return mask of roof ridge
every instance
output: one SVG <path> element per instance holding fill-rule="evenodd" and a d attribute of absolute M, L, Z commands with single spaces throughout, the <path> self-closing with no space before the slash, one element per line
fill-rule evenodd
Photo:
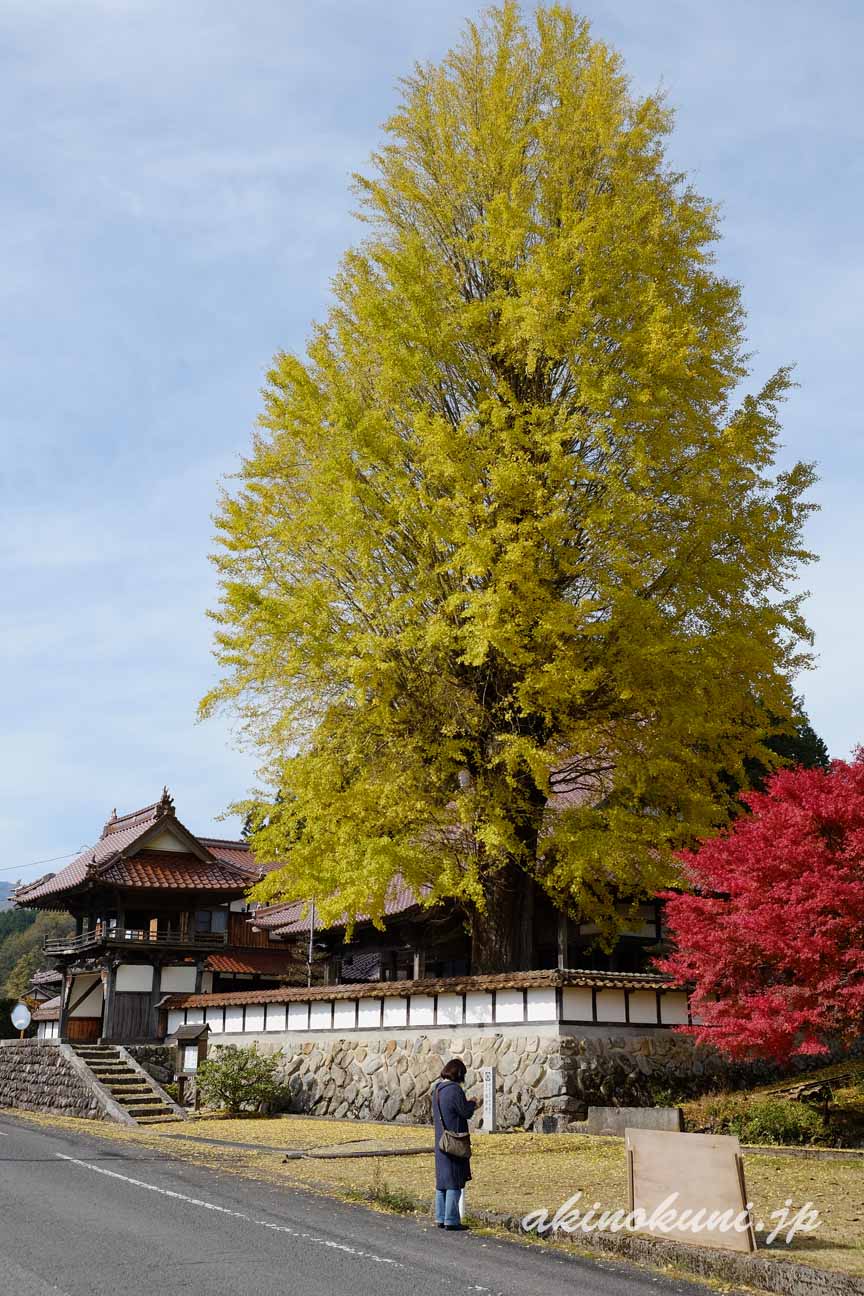
<path fill-rule="evenodd" d="M 176 813 L 174 803 L 166 784 L 160 798 L 153 803 L 119 816 L 115 807 L 103 828 L 100 840 L 114 832 L 121 831 L 125 827 L 132 826 L 136 820 L 151 817 L 155 820 L 165 815 Z"/>
<path fill-rule="evenodd" d="M 119 816 L 114 810 L 104 826 L 101 835 L 102 839 L 111 834 L 120 831 L 132 825 L 135 820 L 149 818 L 159 805 L 159 801 Z"/>

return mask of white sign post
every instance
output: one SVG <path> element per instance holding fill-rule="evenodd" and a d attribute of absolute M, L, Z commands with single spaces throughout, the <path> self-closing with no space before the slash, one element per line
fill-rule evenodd
<path fill-rule="evenodd" d="M 31 1022 L 31 1014 L 26 1005 L 18 1002 L 12 1011 L 11 1016 L 11 1020 L 14 1027 L 19 1030 L 20 1037 L 23 1038 L 24 1032 L 29 1026 Z"/>
<path fill-rule="evenodd" d="M 497 1131 L 496 1110 L 496 1067 L 488 1066 L 480 1069 L 483 1085 L 482 1129 L 484 1133 L 493 1133 Z"/>

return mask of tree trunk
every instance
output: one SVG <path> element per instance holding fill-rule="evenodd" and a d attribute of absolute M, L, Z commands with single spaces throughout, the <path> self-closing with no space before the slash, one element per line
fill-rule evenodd
<path fill-rule="evenodd" d="M 496 973 L 531 969 L 533 959 L 534 882 L 517 860 L 509 858 L 504 864 L 487 878 L 485 886 L 486 902 L 483 912 L 474 908 L 470 916 L 472 946 L 471 957 L 471 974 Z"/>

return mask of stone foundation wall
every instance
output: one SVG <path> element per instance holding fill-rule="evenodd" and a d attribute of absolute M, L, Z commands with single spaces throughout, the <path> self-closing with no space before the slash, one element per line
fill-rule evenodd
<path fill-rule="evenodd" d="M 175 1052 L 174 1048 L 165 1045 L 146 1044 L 142 1045 L 125 1045 L 126 1051 L 160 1086 L 172 1082 L 174 1078 L 174 1068 Z"/>
<path fill-rule="evenodd" d="M 0 1106 L 35 1111 L 49 1111 L 64 1115 L 88 1119 L 111 1119 L 99 1094 L 87 1084 L 64 1048 L 54 1043 L 28 1039 L 12 1041 L 0 1041 Z"/>
<path fill-rule="evenodd" d="M 432 1036 L 395 1039 L 363 1037 L 290 1042 L 259 1039 L 256 1046 L 263 1053 L 282 1052 L 280 1073 L 287 1090 L 287 1110 L 317 1115 L 408 1123 L 431 1122 L 430 1089 L 446 1060 L 460 1056 L 467 1066 L 466 1091 L 470 1098 L 481 1098 L 480 1067 L 493 1066 L 497 1069 L 497 1122 L 500 1129 L 564 1130 L 570 1122 L 586 1118 L 588 1105 L 652 1106 L 654 1085 L 671 1084 L 676 1078 L 709 1065 L 695 1050 L 690 1039 L 665 1033 L 642 1036 L 585 1038 L 557 1035 L 494 1035 L 439 1038 Z M 211 1042 L 211 1057 L 218 1044 Z"/>

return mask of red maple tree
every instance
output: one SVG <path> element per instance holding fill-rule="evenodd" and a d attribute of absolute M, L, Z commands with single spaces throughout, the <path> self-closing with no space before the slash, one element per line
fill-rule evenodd
<path fill-rule="evenodd" d="M 858 749 L 852 762 L 834 761 L 828 771 L 802 768 L 780 771 L 769 780 L 764 792 L 743 795 L 751 813 L 738 819 L 726 832 L 680 857 L 696 891 L 666 896 L 666 916 L 673 951 L 657 965 L 678 983 L 695 986 L 690 1005 L 699 1024 L 687 1029 L 699 1040 L 734 1058 L 765 1057 L 784 1061 L 795 1055 L 823 1054 L 832 1043 L 849 1043 L 861 1035 L 864 1022 L 864 748 Z"/>

